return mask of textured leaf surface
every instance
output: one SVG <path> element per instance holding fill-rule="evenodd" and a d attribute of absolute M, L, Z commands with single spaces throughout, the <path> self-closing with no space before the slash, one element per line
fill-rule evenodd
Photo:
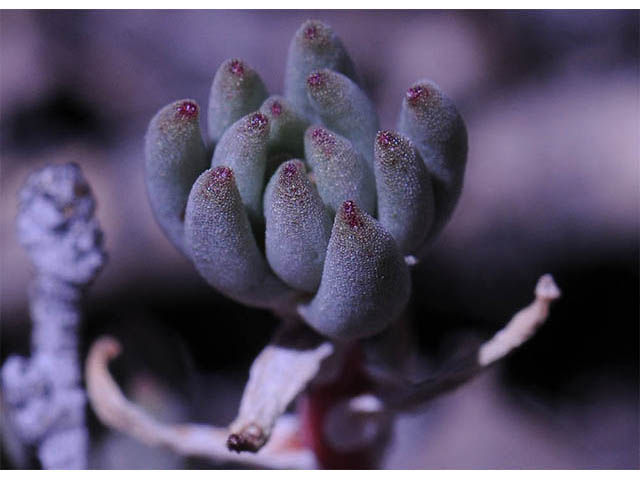
<path fill-rule="evenodd" d="M 429 80 L 422 80 L 415 83 L 408 89 L 404 98 L 398 123 L 398 130 L 409 137 L 413 141 L 422 157 L 432 177 L 436 209 L 434 223 L 430 234 L 432 238 L 444 227 L 454 210 L 462 190 L 467 154 L 467 133 L 465 124 L 452 100 L 444 94 L 436 84 Z"/>
<path fill-rule="evenodd" d="M 376 202 L 375 181 L 372 171 L 361 154 L 356 151 L 349 140 L 320 126 L 316 125 L 309 128 L 305 134 L 305 152 L 307 160 L 313 170 L 313 174 L 320 194 L 323 200 L 335 213 L 345 200 L 352 200 L 370 214 L 374 215 Z"/>
<path fill-rule="evenodd" d="M 378 218 L 383 227 L 394 237 L 402 252 L 406 254 L 416 254 L 427 239 L 434 217 L 434 200 L 430 176 L 420 156 L 409 139 L 399 134 L 388 131 L 382 131 L 377 135 L 375 145 L 375 174 L 378 199 Z"/>
<path fill-rule="evenodd" d="M 376 220 L 361 210 L 352 201 L 346 201 L 336 214 L 326 258 L 320 288 L 310 304 L 300 306 L 299 312 L 308 324 L 322 334 L 335 339 L 346 341 L 373 335 L 381 331 L 394 321 L 406 306 L 410 290 L 410 279 L 408 269 L 394 240 Z"/>
<path fill-rule="evenodd" d="M 186 255 L 188 249 L 184 246 L 183 232 L 183 219 L 188 196 L 193 183 L 200 173 L 207 168 L 208 160 L 198 121 L 199 109 L 194 100 L 180 100 L 165 106 L 151 120 L 145 139 L 145 177 L 148 194 L 155 218 L 174 245 Z"/>
<path fill-rule="evenodd" d="M 290 153 L 294 157 L 299 157 L 303 155 L 304 147 L 303 143 L 304 133 L 309 124 L 307 120 L 296 112 L 294 108 L 284 97 L 277 95 L 272 95 L 260 106 L 260 112 L 264 114 L 268 119 L 270 124 L 269 145 L 269 153 L 277 152 L 281 151 Z"/>
<path fill-rule="evenodd" d="M 265 86 L 258 73 L 243 61 L 238 59 L 229 59 L 222 63 L 215 75 L 210 92 L 208 110 L 208 133 L 210 141 L 217 143 L 227 128 L 243 116 L 258 109 L 268 94 Z"/>
<path fill-rule="evenodd" d="M 266 167 L 270 125 L 266 116 L 259 112 L 255 112 L 247 115 L 235 122 L 224 134 L 215 150 L 211 165 L 212 167 L 223 166 L 229 167 L 234 171 L 236 184 L 253 225 L 258 226 L 263 225 L 262 199 Z"/>
<path fill-rule="evenodd" d="M 267 187 L 264 200 L 266 224 L 266 256 L 271 267 L 280 278 L 292 287 L 302 291 L 315 292 L 320 282 L 327 246 L 331 232 L 331 219 L 317 191 L 306 175 L 304 164 L 298 160 L 290 160 L 283 164 L 273 176 Z"/>
<path fill-rule="evenodd" d="M 379 129 L 379 122 L 374 106 L 362 89 L 346 76 L 331 70 L 325 69 L 312 73 L 307 79 L 307 89 L 310 102 L 324 124 L 330 129 L 350 140 L 356 149 L 365 157 L 371 168 L 373 164 L 373 142 L 376 134 Z"/>
<path fill-rule="evenodd" d="M 233 171 L 226 167 L 218 167 L 206 171 L 197 179 L 190 194 L 185 219 L 185 236 L 191 248 L 192 258 L 197 270 L 209 284 L 224 294 L 238 301 L 252 306 L 273 307 L 290 294 L 290 290 L 271 272 L 264 257 L 258 248 L 237 188 Z"/>
<path fill-rule="evenodd" d="M 307 20 L 298 30 L 293 37 L 289 47 L 285 72 L 285 79 L 284 88 L 285 96 L 301 114 L 312 120 L 315 120 L 315 113 L 308 99 L 305 82 L 307 78 L 312 72 L 326 68 L 340 72 L 357 81 L 354 65 L 341 41 L 331 28 L 331 27 L 317 20 Z"/>

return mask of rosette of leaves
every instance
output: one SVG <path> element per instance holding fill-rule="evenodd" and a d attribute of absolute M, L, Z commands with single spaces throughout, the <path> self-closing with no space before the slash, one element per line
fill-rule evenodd
<path fill-rule="evenodd" d="M 419 80 L 409 87 L 403 98 L 396 130 L 380 130 L 376 109 L 364 91 L 352 61 L 343 44 L 330 27 L 319 21 L 306 21 L 294 35 L 289 48 L 285 72 L 284 95 L 270 95 L 257 72 L 241 59 L 225 60 L 214 76 L 208 104 L 206 142 L 200 129 L 200 108 L 194 100 L 184 99 L 165 106 L 152 119 L 146 135 L 146 185 L 156 220 L 174 245 L 189 258 L 207 282 L 223 294 L 246 305 L 271 309 L 283 315 L 297 314 L 316 331 L 335 340 L 348 341 L 380 333 L 398 317 L 408 302 L 411 285 L 407 259 L 420 257 L 451 216 L 461 192 L 467 153 L 467 129 L 453 102 L 430 80 Z"/>

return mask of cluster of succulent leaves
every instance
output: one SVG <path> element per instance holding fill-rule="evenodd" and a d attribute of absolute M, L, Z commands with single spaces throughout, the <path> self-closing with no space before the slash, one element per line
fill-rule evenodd
<path fill-rule="evenodd" d="M 453 102 L 431 80 L 414 82 L 403 98 L 396 131 L 380 130 L 376 109 L 363 90 L 352 61 L 339 38 L 328 25 L 318 21 L 306 21 L 291 40 L 286 65 L 284 95 L 269 95 L 261 78 L 246 62 L 236 59 L 225 60 L 214 76 L 207 113 L 207 142 L 203 141 L 199 120 L 200 109 L 194 100 L 186 99 L 169 104 L 157 113 L 149 125 L 145 144 L 147 190 L 156 219 L 174 245 L 188 257 L 209 285 L 238 302 L 281 312 L 297 312 L 307 324 L 325 336 L 343 341 L 375 335 L 394 321 L 407 305 L 411 288 L 406 256 L 419 258 L 450 217 L 461 192 L 467 153 L 466 127 Z"/>

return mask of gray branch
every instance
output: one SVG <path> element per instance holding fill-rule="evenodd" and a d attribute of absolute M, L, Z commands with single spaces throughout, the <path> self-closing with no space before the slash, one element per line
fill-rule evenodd
<path fill-rule="evenodd" d="M 37 446 L 38 457 L 45 469 L 87 469 L 88 434 L 85 424 L 86 395 L 82 387 L 82 371 L 78 355 L 77 328 L 81 320 L 81 303 L 85 287 L 93 280 L 105 262 L 106 256 L 102 248 L 102 233 L 94 216 L 95 203 L 88 184 L 75 163 L 61 165 L 49 165 L 30 175 L 20 192 L 17 228 L 19 240 L 26 249 L 35 268 L 36 275 L 29 289 L 30 313 L 33 324 L 31 339 L 31 358 L 26 358 L 14 355 L 8 358 L 2 368 L 2 382 L 9 420 L 23 442 Z"/>

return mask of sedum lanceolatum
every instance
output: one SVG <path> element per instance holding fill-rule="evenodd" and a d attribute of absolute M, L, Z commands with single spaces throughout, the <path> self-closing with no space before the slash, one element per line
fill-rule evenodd
<path fill-rule="evenodd" d="M 467 153 L 467 129 L 454 104 L 433 81 L 419 80 L 408 88 L 403 98 L 396 130 L 380 130 L 377 114 L 342 43 L 329 26 L 317 21 L 306 21 L 295 34 L 289 47 L 283 95 L 269 95 L 259 75 L 245 62 L 234 58 L 224 62 L 215 74 L 208 102 L 205 141 L 200 128 L 200 108 L 193 99 L 179 100 L 162 108 L 152 119 L 146 135 L 146 184 L 154 215 L 169 239 L 194 265 L 203 278 L 219 292 L 248 306 L 269 309 L 283 319 L 282 325 L 252 364 L 236 417 L 227 428 L 198 424 L 162 424 L 125 398 L 108 371 L 107 364 L 122 348 L 115 338 L 101 338 L 91 346 L 86 365 L 87 392 L 94 410 L 103 422 L 150 445 L 160 445 L 185 455 L 197 455 L 219 462 L 233 459 L 247 464 L 279 468 L 358 467 L 380 465 L 381 453 L 390 440 L 390 425 L 396 413 L 411 410 L 469 380 L 528 340 L 548 317 L 550 303 L 561 295 L 550 274 L 539 278 L 533 302 L 515 314 L 502 330 L 464 356 L 443 362 L 443 367 L 418 382 L 407 379 L 402 365 L 412 352 L 404 314 L 411 292 L 410 266 L 421 258 L 452 215 L 462 189 Z M 296 397 L 298 401 L 297 413 L 285 413 Z"/>
<path fill-rule="evenodd" d="M 380 130 L 376 109 L 364 91 L 348 52 L 330 27 L 318 21 L 306 21 L 294 35 L 288 51 L 283 95 L 270 95 L 257 72 L 241 59 L 226 60 L 216 72 L 208 99 L 206 142 L 200 128 L 200 108 L 194 100 L 180 100 L 163 107 L 150 122 L 145 145 L 147 190 L 156 220 L 174 245 L 191 260 L 202 277 L 219 292 L 245 305 L 270 309 L 282 316 L 299 318 L 321 335 L 337 341 L 349 341 L 376 335 L 393 323 L 405 309 L 411 290 L 409 266 L 419 259 L 450 218 L 461 192 L 467 155 L 467 128 L 452 100 L 431 80 L 419 80 L 409 87 L 403 98 L 396 130 Z"/>

